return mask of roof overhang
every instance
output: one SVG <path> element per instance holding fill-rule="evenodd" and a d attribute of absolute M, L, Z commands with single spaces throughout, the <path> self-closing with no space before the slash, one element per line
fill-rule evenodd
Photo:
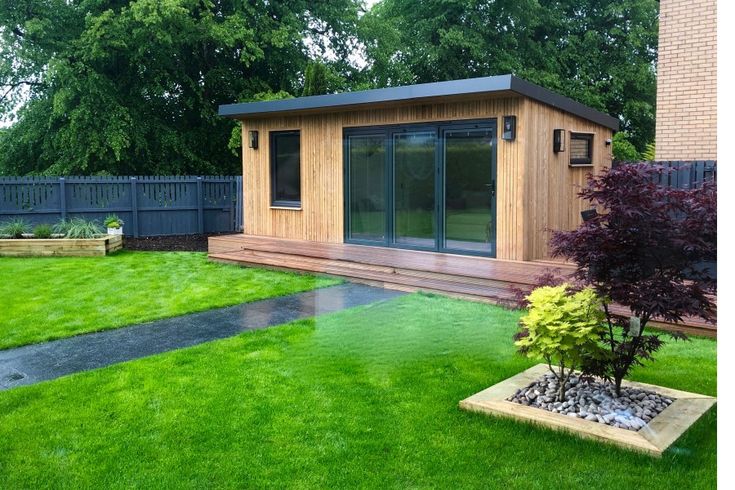
<path fill-rule="evenodd" d="M 227 104 L 219 106 L 219 115 L 235 119 L 244 119 L 251 116 L 282 115 L 289 113 L 330 112 L 331 111 L 355 109 L 374 104 L 419 102 L 440 97 L 459 98 L 497 94 L 504 92 L 518 94 L 535 100 L 617 131 L 619 127 L 618 119 L 591 108 L 583 104 L 512 75 L 495 76 L 411 85 L 370 90 L 257 102 Z"/>

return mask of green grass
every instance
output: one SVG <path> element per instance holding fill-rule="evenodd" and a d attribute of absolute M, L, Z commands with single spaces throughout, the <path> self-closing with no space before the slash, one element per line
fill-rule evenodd
<path fill-rule="evenodd" d="M 289 273 L 231 266 L 208 262 L 205 253 L 170 252 L 123 252 L 104 257 L 62 258 L 0 258 L 0 345 L 2 349 L 116 327 L 307 290 L 336 283 L 336 280 Z"/>
<path fill-rule="evenodd" d="M 534 364 L 514 354 L 511 338 L 519 313 L 487 305 L 422 295 L 409 295 L 393 301 L 344 311 L 316 319 L 244 334 L 233 338 L 0 393 L 0 488 L 125 488 L 271 487 L 276 488 L 589 488 L 702 489 L 715 487 L 716 457 L 716 411 L 708 412 L 661 460 L 524 424 L 460 411 L 457 402 Z M 636 380 L 714 395 L 716 387 L 716 342 L 705 339 L 666 344 L 655 363 L 632 374 Z"/>

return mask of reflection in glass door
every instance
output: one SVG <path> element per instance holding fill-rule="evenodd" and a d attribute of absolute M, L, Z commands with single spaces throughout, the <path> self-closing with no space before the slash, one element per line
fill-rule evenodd
<path fill-rule="evenodd" d="M 493 131 L 489 128 L 446 130 L 444 134 L 444 168 L 445 174 L 444 197 L 444 232 L 445 238 L 442 248 L 495 255 L 496 232 L 495 215 L 495 175 L 493 157 Z"/>
<path fill-rule="evenodd" d="M 491 256 L 496 255 L 495 152 L 496 122 L 492 120 L 444 122 L 345 129 L 345 240 L 352 243 Z"/>
<path fill-rule="evenodd" d="M 436 236 L 436 218 L 435 167 L 436 131 L 409 131 L 393 134 L 394 202 L 394 243 L 408 246 L 435 248 Z"/>
<path fill-rule="evenodd" d="M 353 135 L 347 138 L 347 147 L 349 186 L 348 234 L 351 239 L 377 241 L 385 241 L 386 237 L 385 152 L 385 139 L 383 133 L 375 134 Z"/>

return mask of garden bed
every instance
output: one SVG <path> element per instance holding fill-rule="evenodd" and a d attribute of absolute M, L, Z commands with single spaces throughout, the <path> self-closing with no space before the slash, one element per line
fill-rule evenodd
<path fill-rule="evenodd" d="M 630 402 L 630 395 L 638 396 L 642 393 L 653 402 L 653 410 L 648 406 L 649 414 L 641 413 L 644 424 L 637 428 L 629 422 L 637 417 L 636 412 L 637 404 L 613 399 L 596 383 L 589 383 L 590 399 L 597 390 L 597 400 L 589 400 L 595 404 L 594 414 L 589 413 L 590 403 L 579 403 L 579 396 L 571 406 L 558 402 L 538 389 L 549 382 L 547 365 L 539 364 L 460 402 L 460 408 L 471 411 L 509 417 L 542 425 L 553 429 L 571 432 L 580 436 L 612 443 L 622 447 L 659 456 L 670 446 L 717 401 L 713 397 L 635 382 L 623 382 L 626 396 Z M 579 416 L 579 411 L 583 405 L 586 413 L 584 418 Z M 596 415 L 593 420 L 587 415 Z M 649 418 L 646 423 L 643 416 Z"/>
<path fill-rule="evenodd" d="M 107 235 L 96 238 L 80 239 L 58 238 L 39 239 L 33 238 L 7 239 L 0 239 L 0 256 L 101 256 L 122 249 L 123 241 L 121 235 Z"/>

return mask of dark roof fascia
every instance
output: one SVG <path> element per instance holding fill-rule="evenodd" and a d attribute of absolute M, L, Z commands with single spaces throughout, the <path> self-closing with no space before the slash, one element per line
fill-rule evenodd
<path fill-rule="evenodd" d="M 578 116 L 609 128 L 615 131 L 619 131 L 619 120 L 616 118 L 585 105 L 574 100 L 542 87 L 512 75 L 511 90 L 515 92 L 564 111 Z"/>
<path fill-rule="evenodd" d="M 618 120 L 568 98 L 511 75 L 495 76 L 411 85 L 370 90 L 257 102 L 228 104 L 219 106 L 219 115 L 237 119 L 252 115 L 274 114 L 315 110 L 347 108 L 378 103 L 416 101 L 438 97 L 476 95 L 496 92 L 511 91 L 531 98 L 613 129 L 618 130 Z"/>

